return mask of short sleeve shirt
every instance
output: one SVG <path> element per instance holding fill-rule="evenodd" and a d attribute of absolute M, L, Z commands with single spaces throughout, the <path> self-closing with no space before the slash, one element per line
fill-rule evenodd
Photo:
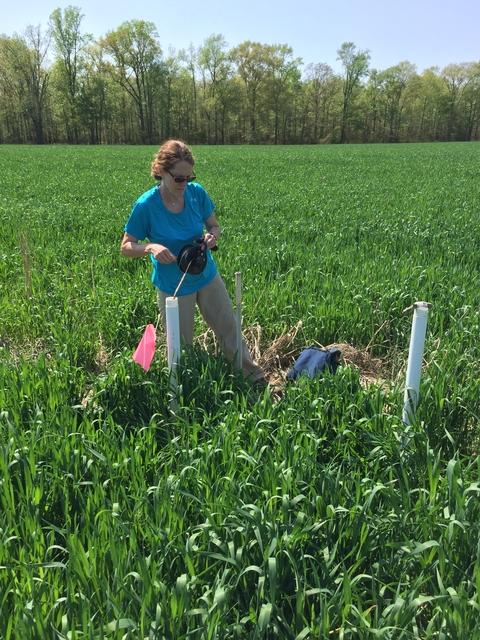
<path fill-rule="evenodd" d="M 183 211 L 177 214 L 170 212 L 164 205 L 157 186 L 146 192 L 135 202 L 128 220 L 125 226 L 125 231 L 139 240 L 160 244 L 167 247 L 176 257 L 184 246 L 194 244 L 195 239 L 202 237 L 204 233 L 204 223 L 212 214 L 214 210 L 214 205 L 203 187 L 196 183 L 189 183 L 185 189 L 184 196 L 185 205 Z M 168 295 L 173 295 L 178 286 L 183 274 L 176 261 L 167 265 L 158 262 L 151 256 L 153 266 L 152 283 Z M 207 263 L 203 272 L 197 275 L 187 274 L 177 295 L 186 295 L 199 290 L 209 283 L 217 273 L 216 266 L 210 251 L 206 251 Z"/>

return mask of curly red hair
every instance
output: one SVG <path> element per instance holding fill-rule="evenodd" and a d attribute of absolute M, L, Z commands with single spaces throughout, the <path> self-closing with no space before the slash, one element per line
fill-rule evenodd
<path fill-rule="evenodd" d="M 161 180 L 160 169 L 169 170 L 179 161 L 186 161 L 193 166 L 195 162 L 192 152 L 184 142 L 172 139 L 165 142 L 156 154 L 154 160 L 151 165 L 151 175 L 155 177 L 157 180 Z"/>

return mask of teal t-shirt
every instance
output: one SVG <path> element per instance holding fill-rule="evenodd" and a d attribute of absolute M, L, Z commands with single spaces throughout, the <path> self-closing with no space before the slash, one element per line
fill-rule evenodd
<path fill-rule="evenodd" d="M 202 186 L 196 183 L 189 183 L 185 189 L 184 196 L 185 205 L 183 211 L 177 214 L 169 211 L 164 205 L 157 186 L 146 192 L 136 201 L 125 227 L 125 231 L 141 241 L 146 240 L 166 246 L 176 257 L 183 246 L 194 244 L 194 240 L 204 236 L 204 222 L 210 217 L 214 210 L 214 205 Z M 183 275 L 176 261 L 167 265 L 157 262 L 154 257 L 150 255 L 153 265 L 152 283 L 168 295 L 173 295 Z M 187 274 L 177 295 L 186 295 L 199 290 L 209 283 L 217 273 L 217 269 L 210 251 L 207 251 L 207 263 L 203 272 L 197 275 Z"/>

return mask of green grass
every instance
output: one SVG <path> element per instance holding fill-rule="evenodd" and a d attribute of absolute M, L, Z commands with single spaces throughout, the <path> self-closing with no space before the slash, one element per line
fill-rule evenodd
<path fill-rule="evenodd" d="M 235 271 L 243 272 L 244 326 L 261 325 L 264 347 L 301 320 L 304 342 L 348 342 L 361 348 L 374 341 L 373 353 L 388 361 L 393 381 L 363 389 L 353 367 L 341 367 L 336 375 L 286 388 L 281 396 L 252 390 L 227 361 L 204 352 L 199 346 L 184 354 L 180 376 L 181 396 L 177 415 L 171 415 L 167 366 L 160 348 L 148 374 L 130 359 L 146 324 L 157 317 L 148 261 L 127 261 L 118 254 L 123 227 L 134 199 L 152 184 L 147 172 L 153 148 L 1 147 L 0 228 L 1 239 L 0 380 L 0 639 L 142 639 L 312 638 L 471 639 L 480 637 L 479 383 L 479 257 L 480 147 L 470 144 L 290 148 L 196 148 L 196 173 L 215 201 L 223 233 L 216 261 L 233 296 Z M 404 374 L 412 319 L 401 310 L 422 298 L 434 304 L 428 322 L 420 405 L 406 440 L 401 420 Z"/>

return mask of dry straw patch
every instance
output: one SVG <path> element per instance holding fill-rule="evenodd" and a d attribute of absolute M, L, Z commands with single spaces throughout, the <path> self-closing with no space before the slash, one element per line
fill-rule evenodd
<path fill-rule="evenodd" d="M 360 382 L 365 387 L 371 384 L 380 383 L 389 378 L 387 362 L 381 358 L 372 356 L 369 352 L 369 348 L 359 349 L 346 343 L 337 343 L 326 345 L 306 339 L 301 320 L 296 325 L 266 346 L 261 325 L 245 326 L 242 332 L 253 358 L 262 368 L 269 383 L 275 386 L 284 384 L 286 380 L 286 375 L 303 349 L 308 348 L 312 343 L 321 348 L 338 348 L 342 353 L 342 364 L 351 365 L 360 372 Z M 207 350 L 218 352 L 219 347 L 212 332 L 209 328 L 197 338 L 198 342 Z"/>
<path fill-rule="evenodd" d="M 244 329 L 244 336 L 254 358 L 263 369 L 270 384 L 283 384 L 287 373 L 303 349 L 311 345 L 313 341 L 307 341 L 300 321 L 287 332 L 277 338 L 262 351 L 262 328 L 258 325 Z M 342 353 L 342 360 L 344 365 L 353 365 L 355 369 L 359 371 L 361 384 L 365 386 L 385 380 L 387 376 L 387 367 L 385 361 L 378 357 L 374 357 L 368 352 L 368 348 L 362 350 L 346 343 L 336 343 L 328 345 L 323 345 L 315 341 L 316 346 L 323 348 L 338 348 Z"/>

